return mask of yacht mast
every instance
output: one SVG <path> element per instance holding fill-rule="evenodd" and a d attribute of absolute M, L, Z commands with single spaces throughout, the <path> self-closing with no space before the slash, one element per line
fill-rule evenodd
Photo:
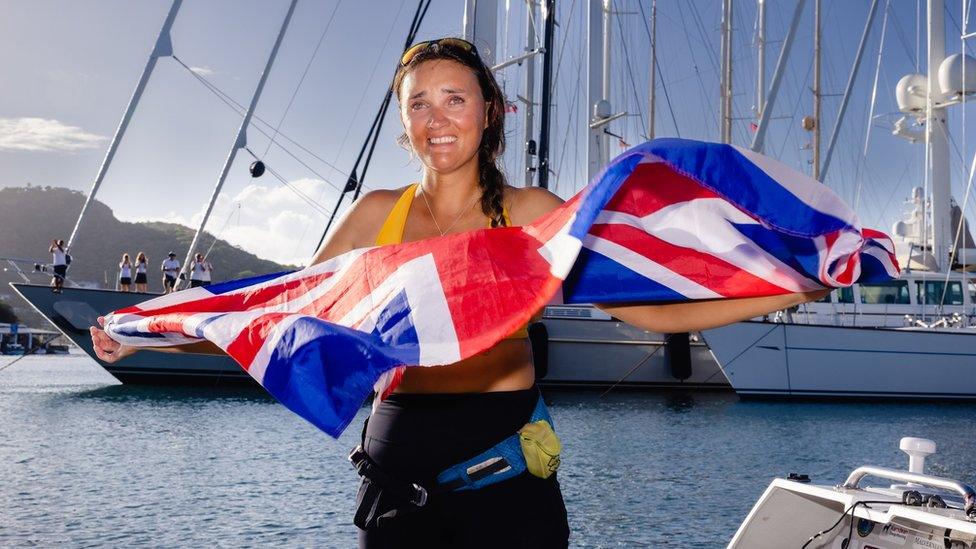
<path fill-rule="evenodd" d="M 656 10 L 657 0 L 652 0 L 651 4 L 650 27 L 651 34 L 650 39 L 651 56 L 650 65 L 649 98 L 648 108 L 647 139 L 651 140 L 655 138 L 655 130 L 656 98 L 655 100 L 656 86 L 657 56 L 656 41 Z"/>
<path fill-rule="evenodd" d="M 66 246 L 70 248 L 75 241 L 80 226 L 107 172 L 130 121 L 159 58 L 171 56 L 173 52 L 170 31 L 177 14 L 182 4 L 182 0 L 174 0 L 165 19 L 147 63 L 125 110 L 121 121 L 114 135 L 104 158 L 70 235 Z"/>
<path fill-rule="evenodd" d="M 587 168 L 587 180 L 590 181 L 609 162 L 609 136 L 605 130 L 605 125 L 627 113 L 611 114 L 610 93 L 610 40 L 612 0 L 589 1 L 588 22 L 588 52 L 587 56 L 588 74 L 587 103 L 590 113 L 588 129 Z"/>
<path fill-rule="evenodd" d="M 478 51 L 486 66 L 492 67 L 496 62 L 497 26 L 498 4 L 497 0 L 466 0 L 463 18 L 463 37 L 477 46 Z"/>
<path fill-rule="evenodd" d="M 555 0 L 543 0 L 544 30 L 544 45 L 543 72 L 541 106 L 540 135 L 539 149 L 538 182 L 540 187 L 548 189 L 549 168 L 551 109 L 552 97 L 552 73 L 554 57 L 554 49 L 553 45 L 555 24 L 554 19 Z"/>
<path fill-rule="evenodd" d="M 764 109 L 765 99 L 765 84 L 766 80 L 765 76 L 766 22 L 766 7 L 765 0 L 757 0 L 757 67 L 756 100 L 755 113 L 757 117 L 761 117 Z"/>
<path fill-rule="evenodd" d="M 529 187 L 533 185 L 533 178 L 536 168 L 533 163 L 533 158 L 536 154 L 536 144 L 534 140 L 535 77 L 535 59 L 529 58 L 525 66 L 525 77 L 524 96 L 519 98 L 525 106 L 524 131 L 524 186 Z M 526 8 L 526 23 L 525 54 L 532 52 L 536 49 L 536 0 L 525 0 Z"/>
<path fill-rule="evenodd" d="M 823 181 L 827 174 L 833 152 L 846 111 L 853 88 L 863 57 L 869 35 L 878 7 L 878 0 L 872 0 L 868 15 L 855 58 L 846 86 L 837 117 L 834 124 L 820 170 L 820 181 Z"/>
<path fill-rule="evenodd" d="M 733 5 L 733 0 L 723 0 L 722 31 L 722 37 L 721 48 L 722 52 L 721 95 L 721 143 L 731 143 L 732 111 L 732 55 L 731 51 L 732 35 L 732 24 L 731 20 Z"/>
<path fill-rule="evenodd" d="M 951 243 L 948 138 L 948 127 L 946 121 L 946 106 L 941 104 L 943 99 L 938 78 L 938 71 L 945 58 L 945 39 L 944 0 L 928 0 L 927 8 L 928 30 L 928 43 L 926 111 L 925 131 L 928 163 L 926 167 L 928 179 L 931 186 L 931 201 L 933 242 L 932 255 L 940 269 L 948 271 L 949 245 Z"/>
<path fill-rule="evenodd" d="M 181 274 L 188 273 L 191 266 L 191 261 L 200 237 L 208 221 L 226 178 L 239 150 L 247 146 L 247 135 L 246 131 L 258 102 L 295 8 L 297 0 L 291 0 L 275 42 L 244 117 L 241 123 L 235 140 L 225 161 L 203 217 L 188 249 L 187 254 L 182 266 Z M 181 280 L 179 277 L 176 282 L 178 288 L 181 284 Z"/>
<path fill-rule="evenodd" d="M 812 174 L 813 179 L 820 180 L 821 121 L 821 33 L 821 0 L 814 0 L 814 40 L 813 93 L 814 105 L 813 114 L 813 151 Z"/>
<path fill-rule="evenodd" d="M 763 152 L 765 135 L 768 128 L 771 113 L 777 98 L 779 89 L 785 69 L 786 62 L 789 56 L 806 0 L 797 0 L 789 29 L 780 51 L 776 66 L 770 86 L 768 98 L 762 112 L 750 149 L 755 152 Z"/>

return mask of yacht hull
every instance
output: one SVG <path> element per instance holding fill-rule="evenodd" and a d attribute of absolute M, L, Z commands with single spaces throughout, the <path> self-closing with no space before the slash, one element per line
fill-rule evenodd
<path fill-rule="evenodd" d="M 158 294 L 120 292 L 94 289 L 65 288 L 61 294 L 52 293 L 50 286 L 23 284 L 11 284 L 15 291 L 69 339 L 122 383 L 157 384 L 258 384 L 229 357 L 191 354 L 138 353 L 112 364 L 105 363 L 95 356 L 87 327 L 96 324 L 97 316 L 153 298 Z"/>
<path fill-rule="evenodd" d="M 548 370 L 540 385 L 561 387 L 714 390 L 730 390 L 729 384 L 703 343 L 692 341 L 686 359 L 690 358 L 690 372 L 685 371 L 682 380 L 675 377 L 672 353 L 664 335 L 637 329 L 614 319 L 589 306 L 547 307 L 543 322 L 547 329 Z M 229 357 L 190 354 L 138 353 L 113 364 L 102 362 L 94 355 L 87 327 L 96 323 L 97 316 L 150 299 L 157 294 L 128 293 L 93 289 L 65 288 L 63 294 L 54 294 L 48 285 L 12 284 L 14 290 L 88 355 L 123 383 L 158 384 L 197 384 L 254 383 L 250 377 Z"/>
<path fill-rule="evenodd" d="M 684 379 L 676 378 L 675 357 L 665 334 L 644 331 L 612 318 L 590 306 L 551 306 L 546 308 L 542 320 L 548 331 L 549 368 L 543 384 L 553 386 L 604 387 L 621 387 L 655 389 L 730 390 L 729 382 L 704 344 L 697 335 L 692 336 L 689 346 L 690 371 Z"/>
<path fill-rule="evenodd" d="M 910 329 L 846 327 L 749 321 L 705 331 L 702 335 L 735 391 L 741 396 L 764 397 L 821 397 L 959 399 L 976 400 L 976 333 Z"/>

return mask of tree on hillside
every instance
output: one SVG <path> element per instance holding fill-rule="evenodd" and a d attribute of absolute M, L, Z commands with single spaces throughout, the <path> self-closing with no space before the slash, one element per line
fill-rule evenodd
<path fill-rule="evenodd" d="M 0 302 L 0 323 L 17 323 L 18 319 L 11 306 L 5 303 Z"/>

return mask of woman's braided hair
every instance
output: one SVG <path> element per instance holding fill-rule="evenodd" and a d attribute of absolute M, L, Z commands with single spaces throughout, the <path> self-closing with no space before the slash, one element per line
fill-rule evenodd
<path fill-rule="evenodd" d="M 404 78 L 412 70 L 424 62 L 439 59 L 450 59 L 471 69 L 478 80 L 486 105 L 486 126 L 478 149 L 479 185 L 482 192 L 481 201 L 482 212 L 489 218 L 491 227 L 499 227 L 507 225 L 504 215 L 503 203 L 506 178 L 497 165 L 497 160 L 505 150 L 504 126 L 505 106 L 504 95 L 490 70 L 477 55 L 462 51 L 449 45 L 433 44 L 415 55 L 407 64 L 399 68 L 394 78 L 393 89 L 398 98 Z M 404 134 L 397 140 L 402 144 L 406 144 L 409 138 Z"/>

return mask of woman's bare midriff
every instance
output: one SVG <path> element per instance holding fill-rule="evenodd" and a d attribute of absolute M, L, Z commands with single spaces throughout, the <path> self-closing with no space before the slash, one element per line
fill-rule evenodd
<path fill-rule="evenodd" d="M 401 382 L 395 391 L 397 393 L 455 393 L 511 391 L 530 388 L 534 384 L 535 374 L 532 358 L 531 348 L 527 339 L 511 339 L 502 341 L 487 351 L 447 367 L 439 366 L 406 368 Z"/>

